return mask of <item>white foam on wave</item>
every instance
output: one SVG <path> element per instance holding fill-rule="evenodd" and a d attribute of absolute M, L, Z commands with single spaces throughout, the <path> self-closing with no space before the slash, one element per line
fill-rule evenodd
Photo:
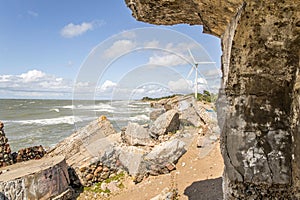
<path fill-rule="evenodd" d="M 138 115 L 136 116 L 130 117 L 129 120 L 132 121 L 143 121 L 151 119 L 148 117 L 150 116 L 144 115 Z"/>
<path fill-rule="evenodd" d="M 101 103 L 96 105 L 83 106 L 79 109 L 93 110 L 91 111 L 102 112 L 107 112 L 111 113 L 115 112 L 115 107 L 112 106 L 108 104 Z"/>
<path fill-rule="evenodd" d="M 83 121 L 80 117 L 70 116 L 66 116 L 64 117 L 52 118 L 48 119 L 44 119 L 28 120 L 12 121 L 14 122 L 26 125 L 32 124 L 47 125 L 67 124 L 76 124 L 74 123 Z"/>
<path fill-rule="evenodd" d="M 59 113 L 61 111 L 57 108 L 53 109 L 48 110 L 50 111 L 54 111 Z"/>
<path fill-rule="evenodd" d="M 74 109 L 75 106 L 73 105 L 66 105 L 68 106 L 63 106 L 60 108 L 69 109 Z"/>
<path fill-rule="evenodd" d="M 139 115 L 128 117 L 130 116 L 122 116 L 116 115 L 112 117 L 111 120 L 114 121 L 118 122 L 119 121 L 123 121 L 121 122 L 128 121 L 148 121 L 150 120 L 149 116 L 145 115 Z"/>

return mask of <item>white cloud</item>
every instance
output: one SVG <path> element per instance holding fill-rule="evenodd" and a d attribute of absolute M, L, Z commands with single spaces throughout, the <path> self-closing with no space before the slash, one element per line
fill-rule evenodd
<path fill-rule="evenodd" d="M 222 71 L 219 69 L 210 69 L 212 70 L 207 70 L 202 72 L 204 76 L 214 76 L 221 77 L 222 75 Z"/>
<path fill-rule="evenodd" d="M 190 56 L 188 53 L 188 49 L 191 49 L 195 47 L 195 44 L 191 43 L 177 43 L 179 44 L 174 43 L 160 44 L 158 41 L 154 40 L 153 41 L 149 41 L 145 43 L 144 44 L 145 47 L 156 48 L 161 49 L 162 51 L 148 58 L 148 64 L 160 65 L 167 66 L 172 67 L 170 66 L 175 66 L 187 64 Z"/>
<path fill-rule="evenodd" d="M 94 23 L 92 22 L 84 22 L 80 24 L 76 24 L 70 23 L 63 28 L 60 33 L 63 37 L 70 38 L 81 35 L 90 30 L 93 30 L 94 26 Z"/>
<path fill-rule="evenodd" d="M 21 79 L 22 77 L 22 81 L 25 82 L 32 82 L 37 81 L 42 78 L 46 76 L 46 74 L 40 71 L 36 70 L 33 70 L 29 71 L 26 73 L 21 74 L 20 77 Z"/>
<path fill-rule="evenodd" d="M 172 92 L 173 91 L 175 93 L 190 93 L 194 90 L 192 88 L 193 82 L 189 80 L 184 79 L 180 79 L 176 81 L 170 81 L 168 82 L 168 86 Z"/>
<path fill-rule="evenodd" d="M 197 79 L 198 81 L 197 80 L 198 84 L 207 84 L 207 83 L 206 79 L 202 78 L 199 78 Z"/>
<path fill-rule="evenodd" d="M 12 75 L 0 75 L 0 83 L 3 82 L 9 82 L 11 79 Z"/>
<path fill-rule="evenodd" d="M 121 36 L 124 38 L 128 39 L 132 39 L 136 37 L 136 36 L 135 32 L 129 31 L 125 31 L 121 33 Z"/>
<path fill-rule="evenodd" d="M 30 98 L 34 96 L 38 96 L 46 98 L 53 98 L 59 96 L 66 96 L 70 97 L 71 96 L 73 84 L 71 80 L 67 80 L 57 76 L 48 74 L 44 72 L 34 69 L 22 74 L 16 75 L 0 75 L 0 89 L 4 95 L 1 96 L 6 97 L 15 97 Z"/>
<path fill-rule="evenodd" d="M 153 41 L 148 41 L 144 43 L 144 47 L 149 48 L 158 48 L 160 44 L 159 45 L 159 41 L 155 40 L 151 40 Z"/>
<path fill-rule="evenodd" d="M 40 15 L 38 13 L 31 10 L 29 10 L 28 9 L 27 14 L 34 17 L 38 17 Z"/>
<path fill-rule="evenodd" d="M 113 45 L 104 52 L 104 56 L 107 58 L 113 58 L 121 55 L 125 53 L 130 51 L 136 47 L 136 45 L 133 41 L 129 40 L 118 40 L 114 42 Z"/>
<path fill-rule="evenodd" d="M 111 92 L 117 85 L 117 83 L 115 83 L 109 80 L 106 80 L 100 87 L 100 92 Z"/>
<path fill-rule="evenodd" d="M 180 57 L 176 55 L 172 54 L 167 54 L 169 55 L 162 55 L 160 56 L 156 55 L 149 57 L 148 65 L 149 64 L 159 65 L 168 66 L 175 66 L 179 65 L 186 64 L 186 61 Z"/>

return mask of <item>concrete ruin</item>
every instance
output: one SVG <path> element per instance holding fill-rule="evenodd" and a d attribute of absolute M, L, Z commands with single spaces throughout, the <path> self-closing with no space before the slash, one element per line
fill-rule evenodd
<path fill-rule="evenodd" d="M 222 60 L 223 81 L 219 99 L 220 103 L 218 108 L 219 122 L 222 129 L 221 146 L 225 167 L 223 182 L 224 199 L 300 199 L 300 100 L 299 96 L 300 92 L 300 2 L 296 0 L 272 0 L 268 1 L 232 0 L 221 1 L 213 0 L 159 0 L 155 1 L 149 0 L 125 0 L 133 15 L 138 20 L 153 24 L 159 24 L 170 25 L 182 23 L 193 25 L 203 25 L 204 32 L 221 38 L 223 51 Z"/>

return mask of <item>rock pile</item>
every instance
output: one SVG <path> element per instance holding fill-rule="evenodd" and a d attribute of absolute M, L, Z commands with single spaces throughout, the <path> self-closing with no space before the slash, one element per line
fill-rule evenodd
<path fill-rule="evenodd" d="M 0 167 L 4 167 L 19 162 L 35 159 L 39 159 L 43 157 L 46 153 L 46 152 L 42 146 L 37 146 L 21 149 L 17 152 L 11 152 L 10 146 L 4 132 L 4 125 L 0 120 Z"/>
<path fill-rule="evenodd" d="M 158 101 L 151 102 L 150 106 L 154 109 L 150 114 L 150 119 L 154 121 L 155 120 L 159 117 L 161 117 L 162 114 L 171 110 L 175 110 L 178 112 L 181 125 L 188 126 L 200 127 L 210 122 L 212 117 L 208 115 L 206 109 L 212 109 L 210 105 L 206 104 L 206 105 L 199 101 L 195 101 L 194 97 L 188 96 L 175 96 L 175 97 L 167 99 L 163 99 Z"/>
<path fill-rule="evenodd" d="M 16 153 L 13 154 L 14 160 L 14 162 L 21 162 L 29 160 L 36 159 L 34 160 L 40 159 L 47 153 L 41 145 L 39 146 L 30 147 L 22 149 L 21 149 Z"/>
<path fill-rule="evenodd" d="M 178 138 L 182 132 L 178 131 L 180 124 L 178 111 L 174 110 L 170 110 L 156 119 L 152 125 L 141 125 L 134 123 L 130 123 L 120 133 L 116 133 L 109 120 L 102 116 L 85 127 L 76 132 L 57 145 L 47 156 L 63 155 L 67 157 L 67 162 L 72 169 L 71 180 L 75 177 L 78 177 L 78 181 L 74 178 L 73 182 L 79 182 L 85 186 L 90 186 L 94 184 L 116 176 L 121 172 L 127 173 L 132 176 L 136 182 L 141 182 L 146 175 L 156 175 L 168 173 L 175 169 L 175 165 L 179 158 L 186 152 L 185 147 L 185 143 Z"/>
<path fill-rule="evenodd" d="M 5 135 L 4 130 L 4 125 L 0 120 L 0 167 L 5 167 L 5 166 L 13 164 L 13 157 L 11 153 L 10 145 L 8 144 L 8 140 Z"/>
<path fill-rule="evenodd" d="M 69 173 L 72 184 L 77 185 L 90 186 L 100 182 L 104 183 L 114 177 L 118 177 L 119 173 L 129 174 L 136 183 L 141 182 L 146 176 L 164 174 L 168 173 L 176 168 L 176 163 L 186 151 L 186 145 L 190 143 L 191 136 L 189 129 L 185 129 L 182 125 L 182 116 L 189 117 L 187 112 L 184 116 L 182 110 L 189 112 L 189 108 L 193 106 L 191 102 L 187 101 L 187 107 L 183 106 L 185 99 L 181 101 L 173 99 L 170 103 L 164 103 L 162 108 L 157 105 L 159 112 L 155 113 L 159 117 L 154 116 L 155 120 L 150 125 L 141 125 L 131 122 L 118 133 L 114 130 L 110 121 L 104 116 L 99 117 L 98 119 L 74 133 L 59 144 L 46 155 L 49 156 L 61 155 L 65 156 L 70 167 Z M 195 112 L 195 120 L 201 120 L 196 108 L 192 107 Z"/>
<path fill-rule="evenodd" d="M 76 170 L 78 177 L 81 181 L 82 185 L 86 186 L 90 186 L 94 184 L 95 183 L 102 182 L 107 179 L 110 178 L 115 177 L 121 171 L 117 171 L 117 170 L 105 165 L 99 161 L 96 162 L 85 166 L 81 166 L 78 170 L 76 168 Z"/>

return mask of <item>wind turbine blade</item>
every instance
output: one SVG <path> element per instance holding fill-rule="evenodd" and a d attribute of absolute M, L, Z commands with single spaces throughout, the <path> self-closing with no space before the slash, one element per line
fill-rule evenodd
<path fill-rule="evenodd" d="M 192 54 L 192 53 L 188 47 L 188 51 L 194 63 L 196 63 L 196 62 Z"/>
<path fill-rule="evenodd" d="M 201 64 L 216 64 L 216 62 L 196 62 L 194 63 Z"/>
<path fill-rule="evenodd" d="M 191 75 L 194 69 L 194 65 L 192 68 L 191 66 L 191 69 L 188 74 L 187 78 L 188 80 Z"/>

